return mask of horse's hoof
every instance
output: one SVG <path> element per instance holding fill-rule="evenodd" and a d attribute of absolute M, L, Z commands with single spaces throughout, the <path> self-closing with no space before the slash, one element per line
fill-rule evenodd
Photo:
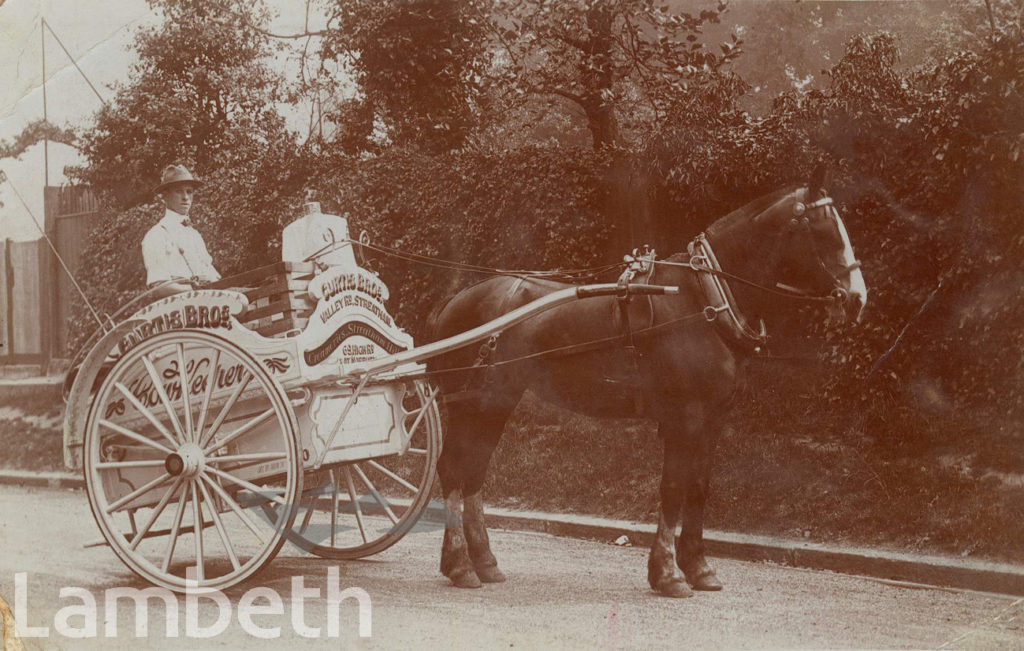
<path fill-rule="evenodd" d="M 454 587 L 472 589 L 482 587 L 482 583 L 474 570 L 460 570 L 452 573 L 449 577 Z"/>
<path fill-rule="evenodd" d="M 698 576 L 693 580 L 688 582 L 694 590 L 707 591 L 719 591 L 723 589 L 723 585 L 713 570 L 710 570 Z"/>
<path fill-rule="evenodd" d="M 686 582 L 681 579 L 670 579 L 661 583 L 657 590 L 662 596 L 673 598 L 688 598 L 695 595 Z"/>
<path fill-rule="evenodd" d="M 484 583 L 500 583 L 506 581 L 506 577 L 502 571 L 495 565 L 494 566 L 482 567 L 476 567 L 475 572 L 478 578 Z"/>

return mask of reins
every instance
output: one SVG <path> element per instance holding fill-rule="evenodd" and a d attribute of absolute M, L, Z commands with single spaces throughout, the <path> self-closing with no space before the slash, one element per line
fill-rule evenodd
<path fill-rule="evenodd" d="M 494 268 L 405 252 L 395 248 L 372 244 L 362 237 L 358 240 L 347 238 L 332 242 L 309 256 L 306 260 L 313 260 L 342 246 L 354 245 L 414 263 L 438 268 L 484 274 L 492 276 L 528 277 L 548 279 L 573 278 L 596 275 L 615 269 L 627 269 L 638 260 L 628 255 L 624 262 L 588 268 L 550 271 Z M 407 376 L 411 378 L 427 378 L 456 373 L 478 371 L 483 367 L 495 368 L 536 359 L 576 354 L 602 348 L 617 343 L 630 341 L 635 337 L 646 337 L 657 331 L 667 329 L 697 319 L 713 322 L 721 311 L 734 308 L 729 304 L 721 307 L 707 306 L 699 311 L 639 329 L 585 342 L 553 348 L 499 361 L 478 361 L 470 365 L 421 372 Z M 813 295 L 804 290 L 779 283 L 774 288 L 734 274 L 712 265 L 706 256 L 695 254 L 688 263 L 656 259 L 652 256 L 642 261 L 656 265 L 685 268 L 699 274 L 705 274 L 739 283 L 771 295 L 794 300 L 817 303 L 842 301 L 846 297 L 836 291 L 824 296 Z M 811 208 L 826 206 L 832 201 L 827 197 L 804 207 Z M 813 249 L 820 265 L 825 266 L 812 235 Z M 843 270 L 849 273 L 860 265 L 858 261 Z M 707 259 L 709 264 L 694 264 L 693 259 Z M 701 241 L 710 250 L 710 245 L 702 235 L 695 241 Z M 829 272 L 840 291 L 838 279 Z"/>
<path fill-rule="evenodd" d="M 626 263 L 615 263 L 595 267 L 561 270 L 502 269 L 448 260 L 431 256 L 405 252 L 395 248 L 374 244 L 362 239 L 343 238 L 328 244 L 306 258 L 307 261 L 312 261 L 335 250 L 341 246 L 354 245 L 421 265 L 450 270 L 477 273 L 494 276 L 520 276 L 553 279 L 593 276 L 624 267 Z"/>
<path fill-rule="evenodd" d="M 813 296 L 797 288 L 779 284 L 780 289 L 770 287 L 744 278 L 720 269 L 715 269 L 709 266 L 697 265 L 687 262 L 676 262 L 665 260 L 653 260 L 654 264 L 658 265 L 682 267 L 696 272 L 705 273 L 725 278 L 757 289 L 766 293 L 796 300 L 801 300 L 811 302 L 833 302 L 837 299 L 833 296 Z"/>

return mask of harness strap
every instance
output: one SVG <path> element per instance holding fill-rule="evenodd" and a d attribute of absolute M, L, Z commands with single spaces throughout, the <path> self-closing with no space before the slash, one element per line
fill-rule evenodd
<path fill-rule="evenodd" d="M 765 326 L 761 320 L 759 331 L 754 331 L 735 307 L 736 301 L 727 280 L 721 272 L 721 267 L 705 235 L 701 233 L 688 247 L 691 255 L 690 266 L 698 271 L 698 280 L 708 304 L 704 311 L 705 318 L 724 331 L 729 338 L 740 343 L 756 352 L 766 343 L 767 337 Z"/>
<path fill-rule="evenodd" d="M 617 283 L 621 290 L 617 300 L 620 317 L 620 331 L 629 364 L 627 382 L 631 393 L 635 412 L 638 416 L 644 412 L 644 394 L 641 387 L 640 362 L 640 354 L 635 346 L 634 333 L 629 312 L 629 307 L 632 297 L 628 291 L 629 284 L 633 282 L 638 273 L 647 272 L 642 284 L 650 284 L 655 268 L 654 264 L 655 252 L 645 246 L 642 251 L 634 248 L 633 254 L 625 257 L 627 267 L 620 276 Z M 647 302 L 652 314 L 651 322 L 653 326 L 653 306 L 648 295 Z"/>
<path fill-rule="evenodd" d="M 451 402 L 472 398 L 479 394 L 480 389 L 493 381 L 494 358 L 501 331 L 489 336 L 487 341 L 480 345 L 476 358 L 468 369 L 476 372 L 468 373 L 465 381 L 459 391 L 445 395 L 442 401 Z M 528 278 L 524 276 L 518 276 L 510 286 L 503 299 L 499 309 L 500 314 L 506 313 L 510 302 Z M 482 371 L 483 379 L 479 378 Z"/>

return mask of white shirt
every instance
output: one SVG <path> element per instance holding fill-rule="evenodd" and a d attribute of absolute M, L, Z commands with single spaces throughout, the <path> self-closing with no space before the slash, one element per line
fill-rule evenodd
<path fill-rule="evenodd" d="M 214 281 L 220 279 L 220 275 L 214 267 L 202 237 L 195 229 L 182 223 L 188 218 L 167 208 L 163 218 L 147 232 L 142 242 L 142 253 L 147 272 L 147 285 L 167 280 L 196 278 L 203 281 Z"/>
<path fill-rule="evenodd" d="M 346 218 L 325 214 L 318 211 L 303 216 L 285 227 L 282 233 L 282 259 L 286 262 L 303 262 L 316 253 L 328 249 L 330 244 L 346 242 L 349 236 Z M 341 266 L 354 271 L 357 266 L 351 244 L 345 244 L 317 256 L 315 261 L 327 267 Z"/>

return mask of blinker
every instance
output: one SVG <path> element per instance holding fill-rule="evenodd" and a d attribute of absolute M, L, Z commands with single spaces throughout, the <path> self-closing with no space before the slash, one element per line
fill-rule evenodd
<path fill-rule="evenodd" d="M 793 210 L 794 215 L 798 217 L 802 215 L 806 212 L 806 207 L 804 203 L 800 202 L 796 202 L 794 205 Z"/>

